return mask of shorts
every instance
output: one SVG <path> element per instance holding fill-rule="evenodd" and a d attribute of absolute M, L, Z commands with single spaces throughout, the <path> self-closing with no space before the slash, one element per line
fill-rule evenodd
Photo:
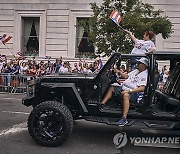
<path fill-rule="evenodd" d="M 137 93 L 132 93 L 128 96 L 130 97 L 130 102 L 135 102 L 140 103 L 140 102 L 143 98 L 144 92 L 141 92 Z M 115 86 L 114 89 L 115 96 L 117 96 L 121 94 L 122 90 L 122 86 Z"/>

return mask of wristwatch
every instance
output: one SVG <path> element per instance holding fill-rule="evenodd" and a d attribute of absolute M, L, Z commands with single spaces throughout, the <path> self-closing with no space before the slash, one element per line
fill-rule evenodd
<path fill-rule="evenodd" d="M 132 89 L 129 89 L 129 93 L 132 93 Z"/>

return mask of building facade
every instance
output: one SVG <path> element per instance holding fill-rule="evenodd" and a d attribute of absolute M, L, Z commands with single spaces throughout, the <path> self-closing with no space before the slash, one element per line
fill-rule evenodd
<path fill-rule="evenodd" d="M 103 0 L 66 0 L 28 0 L 0 0 L 0 35 L 6 34 L 13 37 L 6 45 L 0 44 L 0 54 L 11 55 L 12 53 L 16 56 L 17 51 L 25 52 L 26 55 L 43 57 L 47 56 L 56 57 L 64 57 L 72 59 L 75 58 L 79 51 L 78 46 L 80 46 L 82 39 L 87 37 L 83 30 L 77 28 L 77 24 L 79 20 L 89 18 L 93 13 L 90 7 L 89 3 L 94 2 L 101 4 Z M 165 0 L 144 0 L 142 1 L 153 5 L 157 9 L 161 9 L 165 11 L 163 15 L 167 15 L 174 26 L 173 27 L 174 32 L 170 38 L 165 40 L 160 36 L 156 36 L 156 42 L 157 50 L 170 51 L 180 51 L 180 8 L 180 1 L 176 0 L 171 1 Z M 87 50 L 91 52 L 95 52 L 92 48 Z"/>

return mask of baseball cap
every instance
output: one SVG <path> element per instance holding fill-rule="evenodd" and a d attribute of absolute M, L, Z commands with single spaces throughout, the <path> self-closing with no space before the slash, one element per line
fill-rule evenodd
<path fill-rule="evenodd" d="M 136 61 L 144 64 L 147 66 L 148 66 L 148 59 L 143 57 L 140 59 Z"/>

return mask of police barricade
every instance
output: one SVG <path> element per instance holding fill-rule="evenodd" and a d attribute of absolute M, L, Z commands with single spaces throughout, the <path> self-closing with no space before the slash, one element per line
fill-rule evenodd
<path fill-rule="evenodd" d="M 11 73 L 1 73 L 0 76 L 0 92 L 2 93 L 6 92 L 7 93 L 27 93 L 27 95 L 30 92 L 34 93 L 33 92 L 33 86 L 35 81 L 35 77 L 33 76 L 23 75 L 21 74 L 15 75 Z"/>

